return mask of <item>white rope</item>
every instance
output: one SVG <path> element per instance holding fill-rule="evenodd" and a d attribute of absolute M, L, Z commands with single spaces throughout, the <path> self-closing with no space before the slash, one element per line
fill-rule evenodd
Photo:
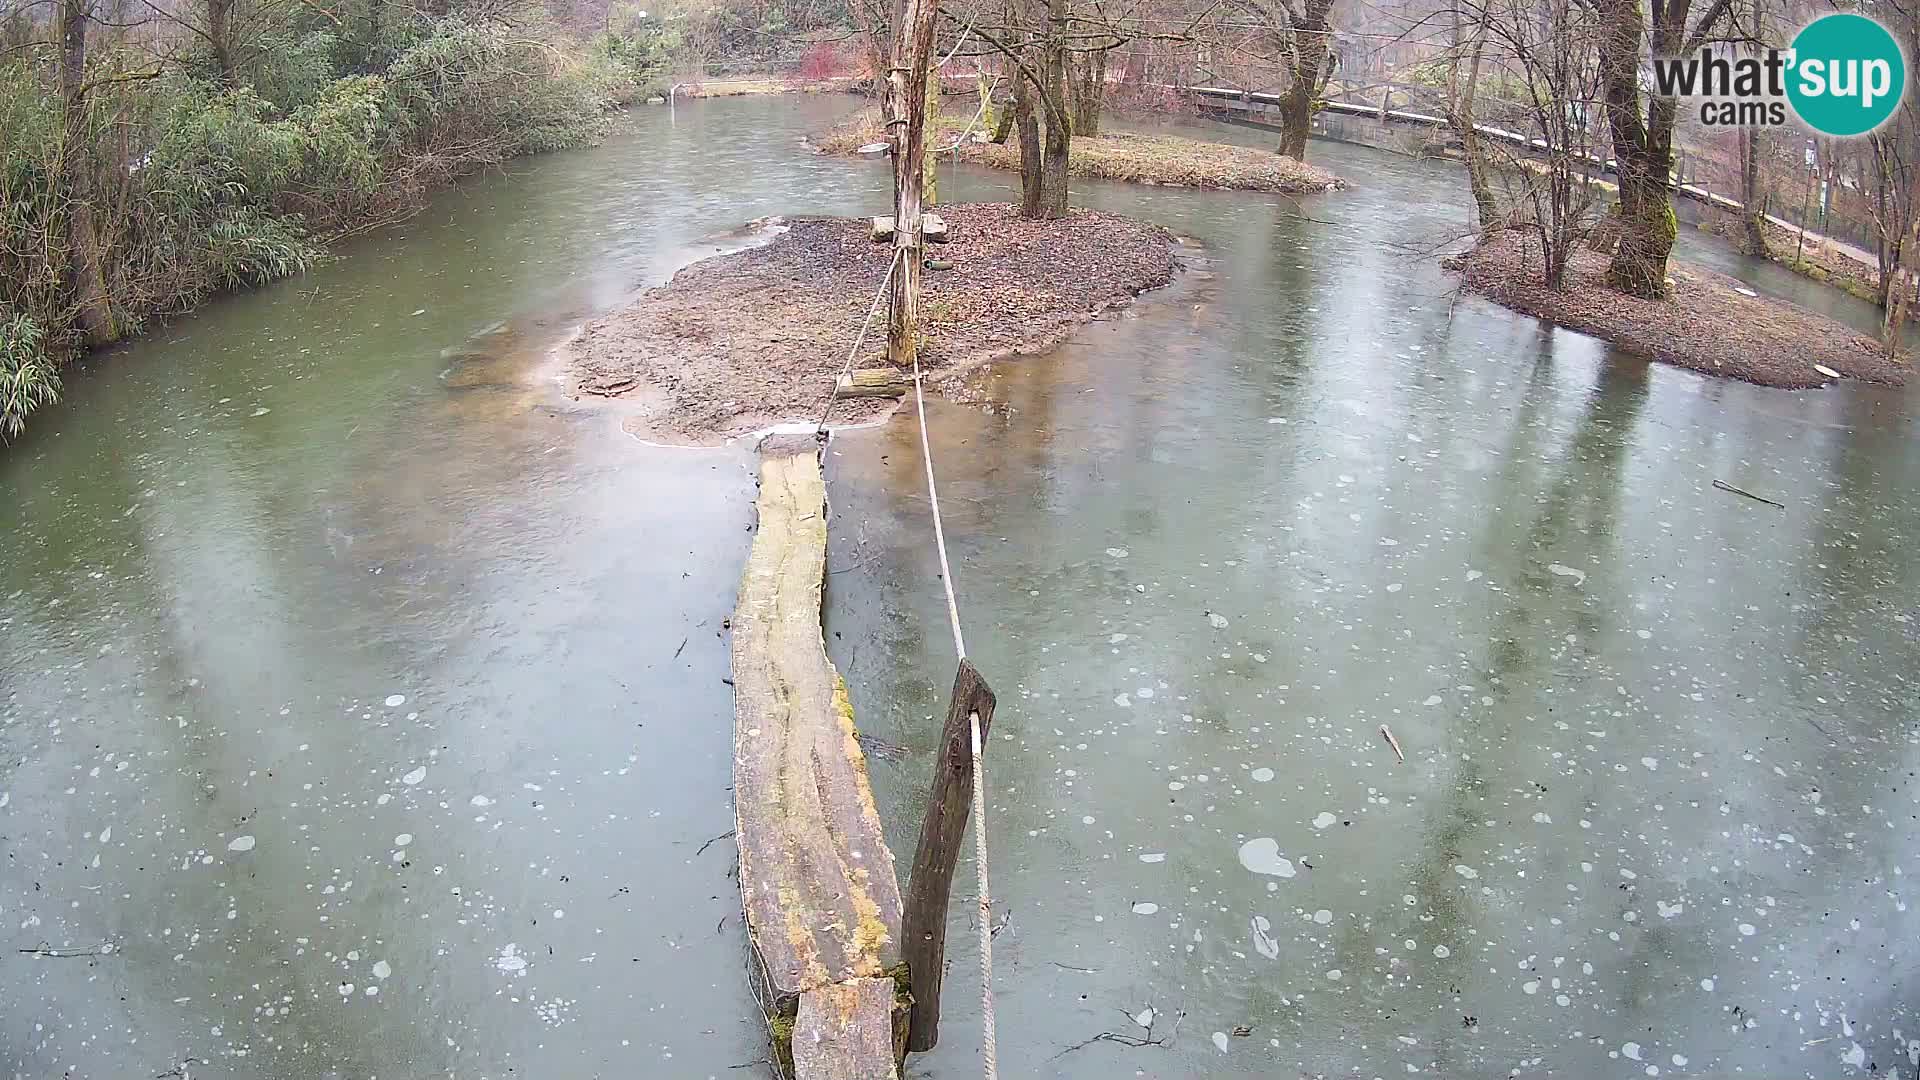
<path fill-rule="evenodd" d="M 882 299 L 886 296 L 892 275 L 900 263 L 901 249 L 896 249 L 850 352 L 841 373 L 830 387 L 828 397 L 815 433 L 824 432 L 834 403 L 838 400 L 840 383 L 850 372 Z"/>
<path fill-rule="evenodd" d="M 970 714 L 974 776 L 973 799 L 979 915 L 978 914 L 983 1028 L 982 1047 L 985 1080 L 997 1080 L 996 1024 L 992 985 L 991 922 L 991 904 L 989 886 L 981 728 L 978 713 Z"/>
<path fill-rule="evenodd" d="M 975 836 L 982 1016 L 982 1051 L 985 1080 L 997 1080 L 997 1052 L 995 1013 L 992 988 L 992 929 L 983 753 L 980 719 L 978 711 L 969 714 L 973 771 L 972 813 Z M 937 549 L 956 653 L 962 662 L 966 654 L 940 510 L 924 408 L 923 378 L 916 348 L 913 365 L 916 406 Z"/>
<path fill-rule="evenodd" d="M 965 660 L 966 653 L 944 536 L 924 409 L 921 372 L 916 347 L 913 364 L 913 375 L 924 462 L 941 572 L 950 619 L 950 623 L 958 659 Z"/>

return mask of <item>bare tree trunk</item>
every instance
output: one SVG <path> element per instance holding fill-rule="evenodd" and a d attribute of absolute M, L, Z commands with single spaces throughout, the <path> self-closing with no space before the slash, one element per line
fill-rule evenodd
<path fill-rule="evenodd" d="M 60 160 L 61 182 L 67 197 L 64 238 L 66 249 L 65 280 L 75 319 L 90 345 L 106 344 L 121 336 L 108 287 L 94 204 L 94 177 L 89 133 L 86 79 L 87 33 L 92 11 L 91 0 L 62 0 L 59 12 L 61 46 L 58 77 L 63 120 Z"/>
<path fill-rule="evenodd" d="M 223 86 L 230 87 L 236 84 L 236 69 L 232 41 L 232 0 L 207 0 L 206 9 L 208 24 L 207 39 L 215 63 L 218 81 Z"/>
<path fill-rule="evenodd" d="M 1059 218 L 1066 216 L 1068 197 L 1068 171 L 1071 149 L 1072 125 L 1070 111 L 1067 63 L 1068 55 L 1063 38 L 1068 16 L 1068 0 L 1048 0 L 1049 32 L 1041 44 L 1040 61 L 1042 83 L 1041 98 L 1045 116 L 1045 139 L 1041 183 L 1041 218 Z"/>
<path fill-rule="evenodd" d="M 1667 264 L 1678 234 L 1671 200 L 1673 152 L 1672 139 L 1677 114 L 1675 99 L 1655 96 L 1647 101 L 1643 116 L 1639 84 L 1640 55 L 1647 33 L 1640 0 L 1602 0 L 1599 9 L 1603 21 L 1599 57 L 1605 109 L 1619 174 L 1621 235 L 1607 272 L 1608 283 L 1616 289 L 1645 299 L 1666 297 Z M 1678 40 L 1684 32 L 1684 5 L 1679 6 L 1680 27 L 1656 27 L 1654 47 L 1663 55 L 1678 51 Z"/>
<path fill-rule="evenodd" d="M 1500 221 L 1498 207 L 1490 183 L 1485 153 L 1476 128 L 1475 109 L 1476 87 L 1481 74 L 1485 39 L 1484 27 L 1476 23 L 1464 82 L 1456 58 L 1450 73 L 1455 84 L 1451 95 L 1453 106 L 1449 118 L 1456 136 L 1460 141 L 1471 194 L 1475 204 L 1480 228 L 1483 233 L 1495 229 Z M 1456 11 L 1454 31 L 1456 50 L 1460 45 L 1460 18 Z"/>
<path fill-rule="evenodd" d="M 1887 356 L 1892 357 L 1898 350 L 1902 329 L 1907 318 L 1915 286 L 1916 273 L 1912 265 L 1914 251 L 1920 244 L 1920 215 L 1909 214 L 1909 218 L 1900 247 L 1889 274 L 1883 274 L 1882 288 L 1886 298 L 1882 331 L 1882 344 Z M 1920 195 L 1920 179 L 1909 191 L 1909 206 L 1914 205 L 1914 195 Z"/>
<path fill-rule="evenodd" d="M 1108 54 L 1104 49 L 1080 53 L 1080 58 L 1070 66 L 1072 98 L 1072 134 L 1080 136 L 1097 136 L 1100 132 L 1106 83 Z"/>
<path fill-rule="evenodd" d="M 1014 125 L 1018 133 L 1022 186 L 1021 212 L 1023 217 L 1034 219 L 1043 218 L 1042 147 L 1039 125 L 1033 101 L 1034 93 L 1030 80 L 1021 72 L 1016 71 L 1013 110 Z"/>
<path fill-rule="evenodd" d="M 922 232 L 923 163 L 927 113 L 929 68 L 932 54 L 936 0 L 906 0 L 894 27 L 893 58 L 887 80 L 889 104 L 882 110 L 888 118 L 887 136 L 892 146 L 894 170 L 894 226 L 895 266 L 890 287 L 888 357 L 897 366 L 910 366 L 916 358 L 918 306 L 924 248 Z"/>
<path fill-rule="evenodd" d="M 1761 189 L 1759 166 L 1761 131 L 1755 128 L 1747 128 L 1740 133 L 1741 151 L 1741 187 L 1742 219 L 1740 249 L 1747 254 L 1766 257 L 1769 252 L 1765 230 L 1765 199 Z"/>
<path fill-rule="evenodd" d="M 1304 0 L 1300 15 L 1291 32 L 1293 52 L 1293 79 L 1281 104 L 1282 137 L 1278 153 L 1304 162 L 1316 100 L 1323 91 L 1331 72 L 1329 15 L 1333 0 Z"/>

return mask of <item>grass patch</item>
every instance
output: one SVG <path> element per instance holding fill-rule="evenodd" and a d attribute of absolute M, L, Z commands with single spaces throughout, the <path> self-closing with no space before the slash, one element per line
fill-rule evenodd
<path fill-rule="evenodd" d="M 1073 139 L 1068 171 L 1073 177 L 1181 187 L 1300 194 L 1319 193 L 1346 187 L 1345 180 L 1326 170 L 1261 149 L 1162 135 L 1114 132 Z M 866 108 L 845 119 L 813 140 L 822 152 L 847 155 L 863 145 L 883 141 L 878 111 Z M 1019 150 L 1012 140 L 1003 145 L 967 140 L 958 147 L 959 159 L 1008 170 L 1019 169 Z M 930 144 L 951 157 L 950 147 L 967 131 L 972 114 L 944 113 L 936 119 Z"/>

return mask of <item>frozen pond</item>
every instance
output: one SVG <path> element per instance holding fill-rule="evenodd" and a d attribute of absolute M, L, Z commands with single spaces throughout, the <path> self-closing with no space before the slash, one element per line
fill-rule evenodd
<path fill-rule="evenodd" d="M 1350 147 L 1320 148 L 1357 190 L 1294 208 L 1259 197 L 1090 186 L 1088 203 L 1159 220 L 1207 245 L 1211 265 L 1043 364 L 1011 364 L 983 385 L 999 408 L 932 409 L 969 642 L 1002 696 L 992 752 L 1000 1054 L 1007 1075 L 1829 1075 L 1915 1073 L 1912 903 L 1920 457 L 1910 403 L 1858 393 L 1769 393 L 1606 358 L 1591 342 L 1450 295 L 1438 268 L 1389 245 L 1442 233 L 1463 218 L 1458 179 L 1444 168 Z M 0 988 L 0 1069 L 18 1077 L 263 1076 L 312 1078 L 738 1076 L 765 1051 L 745 982 L 730 829 L 730 701 L 721 633 L 748 538 L 753 480 L 746 450 L 655 450 L 553 394 L 535 360 L 563 331 L 765 213 L 870 213 L 888 184 L 883 165 L 814 158 L 797 141 L 846 105 L 814 97 L 637 110 L 602 149 L 532 160 L 451 193 L 421 218 L 297 281 L 225 301 L 99 360 L 0 462 L 0 918 L 10 933 Z M 951 666 L 910 422 L 837 440 L 828 633 L 868 732 L 910 748 L 873 771 L 904 867 Z M 915 1075 L 977 1075 L 971 940 L 956 922 L 943 1044 Z M 942 177 L 947 198 L 1005 197 L 1005 174 Z M 1803 288 L 1775 267 L 1741 265 L 1688 237 L 1763 289 Z M 1162 1046 L 1078 1045 L 1106 1030 L 1142 1038 L 1147 1008 Z M 1713 487 L 1716 478 L 1787 504 L 1779 510 Z"/>

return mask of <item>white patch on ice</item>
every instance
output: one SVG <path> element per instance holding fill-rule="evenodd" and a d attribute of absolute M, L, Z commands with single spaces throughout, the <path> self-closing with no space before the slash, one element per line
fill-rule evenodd
<path fill-rule="evenodd" d="M 1312 823 L 1316 829 L 1325 829 L 1330 827 L 1337 822 L 1336 816 L 1326 811 L 1321 811 L 1314 819 Z"/>
<path fill-rule="evenodd" d="M 1663 918 L 1671 919 L 1678 916 L 1684 912 L 1684 904 L 1678 902 L 1670 904 L 1663 900 L 1656 900 L 1657 913 Z"/>
<path fill-rule="evenodd" d="M 413 835 L 409 833 L 400 833 L 393 838 L 394 847 L 405 847 L 413 841 Z"/>
<path fill-rule="evenodd" d="M 1150 864 L 1156 864 L 1164 862 L 1166 855 L 1163 853 L 1143 853 L 1139 855 L 1139 862 Z"/>
<path fill-rule="evenodd" d="M 400 780 L 404 785 L 412 786 L 421 783 L 426 776 L 427 770 L 425 766 L 420 766 L 403 775 Z"/>
<path fill-rule="evenodd" d="M 406 700 L 406 696 L 399 694 L 393 694 L 385 697 L 385 705 L 389 708 L 396 708 L 404 704 Z"/>
<path fill-rule="evenodd" d="M 528 965 L 527 958 L 520 953 L 516 944 L 510 943 L 505 945 L 494 959 L 494 967 L 501 973 L 513 976 L 523 974 Z"/>
<path fill-rule="evenodd" d="M 1228 1052 L 1229 1042 L 1229 1038 L 1225 1032 L 1219 1031 L 1212 1032 L 1212 1041 L 1220 1053 L 1224 1054 Z"/>
<path fill-rule="evenodd" d="M 392 973 L 391 965 L 384 959 L 376 962 L 372 967 L 372 973 L 376 979 L 384 980 L 390 977 Z"/>
<path fill-rule="evenodd" d="M 1640 758 L 1641 765 L 1650 771 L 1656 771 L 1659 767 L 1659 761 L 1655 758 L 1649 756 Z"/>
<path fill-rule="evenodd" d="M 1451 955 L 1451 951 L 1449 947 L 1443 944 L 1435 945 L 1432 951 L 1435 957 L 1441 959 L 1446 959 Z"/>
<path fill-rule="evenodd" d="M 1715 988 L 1715 980 L 1711 978 L 1702 978 L 1699 982 L 1700 988 L 1706 992 L 1712 992 Z"/>
<path fill-rule="evenodd" d="M 1739 933 L 1743 936 L 1753 936 L 1757 931 L 1755 925 L 1748 923 L 1741 923 L 1738 927 Z"/>
<path fill-rule="evenodd" d="M 1853 1042 L 1850 1048 L 1841 1055 L 1842 1062 L 1856 1068 L 1864 1067 L 1866 1060 L 1866 1053 L 1863 1047 L 1857 1042 Z"/>
<path fill-rule="evenodd" d="M 1106 554 L 1111 557 L 1117 559 L 1129 557 L 1129 550 L 1119 547 L 1110 547 L 1106 549 Z"/>
<path fill-rule="evenodd" d="M 1555 563 L 1548 566 L 1549 572 L 1557 576 L 1574 578 L 1576 585 L 1583 585 L 1587 575 L 1583 571 L 1560 564 Z"/>
<path fill-rule="evenodd" d="M 488 796 L 477 794 L 471 798 L 470 805 L 479 808 L 483 808 L 491 805 L 493 801 Z"/>
<path fill-rule="evenodd" d="M 1328 970 L 1324 973 L 1326 978 L 1330 981 L 1340 981 L 1343 977 L 1343 973 L 1340 969 L 1337 968 Z"/>
<path fill-rule="evenodd" d="M 1269 782 L 1274 779 L 1275 774 L 1273 769 L 1265 767 L 1261 767 L 1252 770 L 1250 776 L 1253 781 L 1263 783 Z"/>
<path fill-rule="evenodd" d="M 1269 934 L 1271 924 L 1265 917 L 1256 915 L 1251 920 L 1255 950 L 1266 959 L 1277 959 L 1279 952 L 1279 945 L 1276 939 Z"/>
<path fill-rule="evenodd" d="M 1541 983 L 1537 980 L 1529 980 L 1522 984 L 1523 993 L 1530 996 L 1538 993 Z"/>
<path fill-rule="evenodd" d="M 1463 864 L 1455 864 L 1454 871 L 1460 876 L 1469 880 L 1473 880 L 1478 879 L 1479 873 L 1474 867 Z"/>
<path fill-rule="evenodd" d="M 1312 916 L 1314 923 L 1321 925 L 1328 925 L 1332 921 L 1333 915 L 1331 911 L 1327 909 L 1317 909 Z"/>
<path fill-rule="evenodd" d="M 1206 615 L 1210 625 L 1218 629 L 1226 628 L 1229 624 L 1228 618 L 1218 613 L 1210 612 Z"/>
<path fill-rule="evenodd" d="M 1254 873 L 1289 879 L 1295 877 L 1296 871 L 1292 861 L 1279 855 L 1276 839 L 1270 837 L 1260 837 L 1246 842 L 1239 850 L 1239 859 L 1243 867 Z"/>
<path fill-rule="evenodd" d="M 257 839 L 251 835 L 244 835 L 235 838 L 228 843 L 228 850 L 235 852 L 246 852 L 254 849 Z"/>
<path fill-rule="evenodd" d="M 1641 1046 L 1636 1042 L 1626 1042 L 1621 1049 L 1621 1055 L 1630 1060 L 1638 1061 L 1642 1060 L 1641 1053 Z"/>

